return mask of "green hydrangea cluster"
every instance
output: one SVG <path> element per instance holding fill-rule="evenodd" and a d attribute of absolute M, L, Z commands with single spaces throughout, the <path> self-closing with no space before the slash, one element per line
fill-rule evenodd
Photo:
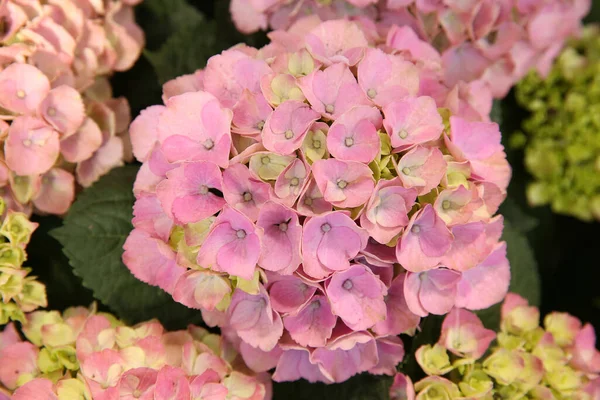
<path fill-rule="evenodd" d="M 552 312 L 545 317 L 541 327 L 539 309 L 528 304 L 527 300 L 511 292 L 507 297 L 503 306 L 500 330 L 497 334 L 484 328 L 481 322 L 475 315 L 463 310 L 451 312 L 445 319 L 439 341 L 434 345 L 424 345 L 416 351 L 416 360 L 428 376 L 413 385 L 416 397 L 408 396 L 404 398 L 420 400 L 456 399 L 503 400 L 592 400 L 600 397 L 600 352 L 594 348 L 596 337 L 593 327 L 566 313 Z M 395 385 L 399 386 L 400 379 L 395 379 Z M 400 395 L 391 400 L 402 399 Z"/>
<path fill-rule="evenodd" d="M 32 232 L 37 228 L 38 224 L 30 222 L 25 214 L 9 211 L 1 218 L 0 233 L 0 326 L 11 320 L 25 322 L 25 313 L 33 311 L 38 308 L 47 306 L 46 290 L 44 285 L 36 280 L 35 276 L 28 276 L 30 269 L 22 267 L 27 258 L 25 249 L 30 240 Z M 5 209 L 5 202 L 0 198 L 0 215 L 4 215 Z"/>
<path fill-rule="evenodd" d="M 535 180 L 528 185 L 527 196 L 529 203 L 534 206 L 549 204 L 555 212 L 573 216 L 586 221 L 600 220 L 600 27 L 592 25 L 585 27 L 580 38 L 571 42 L 559 57 L 548 77 L 543 78 L 533 71 L 516 86 L 516 98 L 531 114 L 522 127 L 523 131 L 512 136 L 511 143 L 512 147 L 525 147 L 525 165 Z"/>

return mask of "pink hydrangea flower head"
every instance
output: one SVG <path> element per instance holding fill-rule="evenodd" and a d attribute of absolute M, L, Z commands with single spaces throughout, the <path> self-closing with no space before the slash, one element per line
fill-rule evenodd
<path fill-rule="evenodd" d="M 330 3 L 309 1 L 241 0 L 231 3 L 232 13 L 247 26 L 290 26 L 269 33 L 270 43 L 259 50 L 241 44 L 209 59 L 205 70 L 171 81 L 164 89 L 164 106 L 152 106 L 132 123 L 133 154 L 143 163 L 135 183 L 134 230 L 125 244 L 124 262 L 137 278 L 165 288 L 179 303 L 200 310 L 207 324 L 220 327 L 252 371 L 263 373 L 275 367 L 275 379 L 282 381 L 303 378 L 315 382 L 336 383 L 362 372 L 392 375 L 405 353 L 397 334 L 415 334 L 422 316 L 446 314 L 455 308 L 482 309 L 503 299 L 510 276 L 501 238 L 502 218 L 494 216 L 505 196 L 508 168 L 496 125 L 490 122 L 491 89 L 485 80 L 448 84 L 440 55 L 427 36 L 439 34 L 442 48 L 448 35 L 460 47 L 476 31 L 494 32 L 494 7 L 424 1 L 416 3 L 336 0 Z M 462 15 L 472 9 L 481 14 L 471 30 L 462 28 L 475 16 Z M 103 134 L 110 125 L 105 118 L 96 118 Z M 334 19 L 336 15 L 349 13 L 351 3 L 353 19 Z M 26 184 L 18 194 L 28 194 Z M 424 9 L 433 19 L 424 20 Z M 489 41 L 489 54 L 496 52 Z M 440 17 L 449 8 L 453 13 Z"/>
<path fill-rule="evenodd" d="M 484 328 L 482 323 L 476 315 L 463 309 L 453 309 L 445 318 L 442 327 L 441 335 L 438 343 L 443 346 L 451 352 L 463 357 L 477 359 L 483 355 L 496 336 L 494 332 Z"/>

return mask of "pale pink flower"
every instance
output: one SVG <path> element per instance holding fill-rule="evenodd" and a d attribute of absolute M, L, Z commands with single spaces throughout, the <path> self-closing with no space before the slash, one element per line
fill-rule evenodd
<path fill-rule="evenodd" d="M 401 339 L 397 336 L 388 336 L 386 337 L 381 337 L 376 339 L 377 349 L 379 361 L 377 365 L 371 368 L 368 372 L 375 375 L 385 375 L 394 376 L 396 373 L 396 366 L 401 363 L 405 355 L 404 345 Z"/>
<path fill-rule="evenodd" d="M 451 352 L 461 357 L 477 360 L 486 352 L 491 342 L 495 339 L 496 335 L 494 331 L 484 328 L 483 324 L 479 318 L 474 314 L 463 309 L 459 309 L 455 308 L 446 316 L 443 323 L 440 337 L 438 343 Z"/>
<path fill-rule="evenodd" d="M 269 150 L 284 155 L 291 154 L 301 146 L 305 135 L 312 124 L 319 118 L 319 114 L 313 110 L 303 102 L 290 100 L 283 103 L 274 110 L 267 119 L 264 126 L 263 137 L 263 145 Z"/>
<path fill-rule="evenodd" d="M 304 347 L 297 345 L 295 346 L 287 346 L 280 358 L 277 364 L 276 369 L 273 375 L 273 380 L 277 382 L 295 381 L 303 378 L 312 383 L 318 382 L 331 383 L 331 379 L 322 373 L 317 363 L 311 361 L 311 351 Z"/>
<path fill-rule="evenodd" d="M 415 390 L 411 378 L 401 373 L 397 373 L 394 377 L 393 383 L 390 388 L 390 400 L 415 400 Z"/>
<path fill-rule="evenodd" d="M 198 253 L 197 259 L 198 265 L 219 272 L 225 272 L 248 280 L 252 279 L 261 251 L 261 246 L 259 230 L 248 218 L 228 205 L 219 215 L 213 224 L 210 231 Z"/>
<path fill-rule="evenodd" d="M 341 63 L 353 66 L 358 62 L 363 52 L 362 48 L 367 47 L 368 43 L 364 34 L 356 23 L 342 20 L 324 22 L 310 32 L 306 37 L 307 48 L 313 57 L 326 65 L 330 65 L 334 63 Z"/>
<path fill-rule="evenodd" d="M 39 106 L 50 91 L 50 84 L 47 77 L 39 70 L 31 65 L 14 63 L 3 69 L 0 73 L 0 106 L 16 114 L 34 114 Z"/>
<path fill-rule="evenodd" d="M 304 226 L 302 244 L 303 260 L 303 270 L 310 276 L 318 279 L 327 277 L 335 271 L 342 271 L 350 268 L 350 261 L 367 245 L 368 235 L 366 231 L 360 228 L 343 212 L 335 211 L 311 218 Z"/>
<path fill-rule="evenodd" d="M 51 169 L 59 155 L 60 148 L 58 132 L 48 125 L 43 120 L 33 117 L 19 117 L 13 121 L 9 129 L 8 136 L 4 148 L 7 166 L 18 175 L 27 175 L 42 174 Z"/>
<path fill-rule="evenodd" d="M 253 221 L 257 220 L 260 209 L 270 198 L 272 188 L 266 183 L 255 177 L 245 165 L 241 164 L 233 164 L 223 172 L 223 192 L 224 198 L 228 205 L 243 213 Z"/>
<path fill-rule="evenodd" d="M 419 325 L 420 317 L 409 310 L 404 295 L 404 283 L 406 278 L 406 274 L 399 274 L 392 282 L 384 299 L 386 306 L 386 318 L 382 321 L 376 323 L 372 329 L 378 336 L 397 335 L 408 332 L 415 329 Z"/>
<path fill-rule="evenodd" d="M 368 200 L 372 193 L 375 185 L 371 170 L 365 164 L 353 161 L 342 161 L 334 159 L 317 160 L 313 165 L 313 172 L 316 183 L 325 200 L 338 207 L 347 208 L 356 207 L 363 204 Z"/>
<path fill-rule="evenodd" d="M 428 193 L 439 185 L 446 171 L 447 165 L 442 153 L 437 147 L 425 147 L 418 145 L 402 156 L 396 167 L 399 177 L 405 187 L 417 189 L 419 196 Z"/>
<path fill-rule="evenodd" d="M 313 347 L 322 347 L 326 345 L 327 341 L 331 336 L 337 321 L 337 317 L 332 312 L 332 307 L 327 297 L 320 295 L 316 295 L 301 308 L 295 312 L 289 314 L 283 318 L 284 327 L 290 335 L 293 340 L 302 346 Z"/>
<path fill-rule="evenodd" d="M 62 134 L 63 138 L 74 134 L 79 128 L 85 119 L 84 106 L 81 95 L 73 88 L 65 85 L 61 85 L 52 89 L 41 103 L 38 109 L 38 112 L 44 120 Z"/>
<path fill-rule="evenodd" d="M 272 202 L 266 202 L 261 209 L 256 225 L 262 229 L 261 242 L 261 254 L 258 263 L 263 269 L 270 271 L 278 272 L 282 274 L 292 274 L 298 267 L 302 261 L 301 249 L 302 229 L 297 214 L 291 209 L 279 204 Z"/>
<path fill-rule="evenodd" d="M 404 288 L 404 292 L 407 304 L 411 312 L 422 317 L 426 316 L 430 313 L 438 315 L 442 315 L 448 313 L 455 304 L 458 290 L 457 287 L 461 279 L 461 274 L 455 271 L 442 268 L 437 268 L 423 272 L 415 273 L 409 272 L 405 280 Z"/>
<path fill-rule="evenodd" d="M 303 306 L 307 304 L 316 292 L 319 286 L 308 282 L 302 279 L 297 275 L 274 275 L 268 272 L 268 290 L 272 306 L 275 311 L 283 314 L 296 312 Z"/>
<path fill-rule="evenodd" d="M 355 331 L 365 330 L 384 320 L 387 314 L 384 298 L 388 292 L 386 287 L 372 271 L 363 265 L 356 264 L 344 271 L 335 272 L 326 284 L 326 292 L 331 304 L 333 313 L 339 316 L 349 328 Z"/>
<path fill-rule="evenodd" d="M 426 96 L 419 97 L 409 97 L 389 103 L 383 110 L 385 116 L 384 125 L 388 134 L 390 137 L 392 146 L 396 149 L 406 150 L 416 145 L 439 139 L 444 128 L 440 114 L 438 113 L 436 104 L 433 98 Z"/>
<path fill-rule="evenodd" d="M 347 111 L 338 118 L 331 126 L 327 135 L 327 147 L 332 156 L 340 160 L 361 162 L 367 164 L 371 162 L 380 152 L 381 145 L 378 130 L 382 124 L 381 114 L 377 108 L 362 106 L 356 106 Z"/>

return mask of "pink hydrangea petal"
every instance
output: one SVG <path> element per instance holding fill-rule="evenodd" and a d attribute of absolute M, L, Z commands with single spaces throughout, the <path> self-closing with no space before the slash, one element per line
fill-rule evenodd
<path fill-rule="evenodd" d="M 285 329 L 297 343 L 303 346 L 316 347 L 323 347 L 331 336 L 334 327 L 338 318 L 332 313 L 330 304 L 326 297 L 317 295 L 312 298 L 303 308 L 292 314 L 285 316 L 283 320 Z"/>
<path fill-rule="evenodd" d="M 289 275 L 287 276 L 282 276 L 270 277 L 268 290 L 273 309 L 280 313 L 292 313 L 297 311 L 311 299 L 317 290 L 317 285 L 310 285 L 296 275 Z"/>
<path fill-rule="evenodd" d="M 0 72 L 0 106 L 15 113 L 22 114 L 34 114 L 40 104 L 50 91 L 50 83 L 45 75 L 39 70 L 31 65 L 14 63 L 8 66 Z"/>
<path fill-rule="evenodd" d="M 165 214 L 156 195 L 145 192 L 136 195 L 136 201 L 133 208 L 133 214 L 134 216 L 132 222 L 135 228 L 141 229 L 154 237 L 156 237 L 166 242 L 170 236 L 174 221 Z"/>
<path fill-rule="evenodd" d="M 271 189 L 270 185 L 253 176 L 247 167 L 241 164 L 233 164 L 223 172 L 223 193 L 225 199 L 230 206 L 240 211 L 254 221 L 257 220 L 260 208 L 269 200 Z"/>
<path fill-rule="evenodd" d="M 14 120 L 9 129 L 8 136 L 4 148 L 7 165 L 18 175 L 29 175 L 42 174 L 49 170 L 58 158 L 60 147 L 58 133 L 42 120 L 32 117 L 21 117 Z"/>
<path fill-rule="evenodd" d="M 385 116 L 384 125 L 391 139 L 391 143 L 394 148 L 406 149 L 415 145 L 435 140 L 439 138 L 444 128 L 441 117 L 437 110 L 437 106 L 433 98 L 426 96 L 419 97 L 408 97 L 402 100 L 398 100 L 388 104 L 383 111 Z"/>
<path fill-rule="evenodd" d="M 16 400 L 28 400 L 32 399 L 41 400 L 58 400 L 58 396 L 54 394 L 52 381 L 42 378 L 37 378 L 39 379 L 34 379 L 28 382 L 18 389 L 16 390 L 11 399 Z"/>
<path fill-rule="evenodd" d="M 309 350 L 301 347 L 293 348 L 284 351 L 278 363 L 275 371 L 273 375 L 273 381 L 278 382 L 295 381 L 302 378 L 307 380 L 312 383 L 317 382 L 331 383 L 331 380 L 322 373 L 316 363 L 311 362 Z"/>
<path fill-rule="evenodd" d="M 151 285 L 160 287 L 168 293 L 173 293 L 176 283 L 179 278 L 186 270 L 176 264 L 175 255 L 166 243 L 150 237 L 147 233 L 135 228 L 130 234 L 123 247 L 125 251 L 123 255 L 123 262 L 138 279 Z"/>
<path fill-rule="evenodd" d="M 495 332 L 484 328 L 483 324 L 479 318 L 474 314 L 462 309 L 455 308 L 446 316 L 443 323 L 440 337 L 438 343 L 453 353 L 459 356 L 475 359 L 479 359 L 487 350 L 490 344 L 496 337 Z"/>
<path fill-rule="evenodd" d="M 509 263 L 506 257 L 506 243 L 503 242 L 498 244 L 488 257 L 477 266 L 467 271 L 463 272 L 462 278 L 458 285 L 458 290 L 456 300 L 456 306 L 473 310 L 485 309 L 501 301 L 506 295 L 510 280 L 510 270 Z"/>
<path fill-rule="evenodd" d="M 381 321 L 374 325 L 373 330 L 378 336 L 394 335 L 398 335 L 414 329 L 419 325 L 420 319 L 419 315 L 415 314 L 408 308 L 404 294 L 404 285 L 406 274 L 399 274 L 392 282 L 385 300 L 387 312 L 385 320 Z"/>
<path fill-rule="evenodd" d="M 75 133 L 60 141 L 60 147 L 61 155 L 69 162 L 75 163 L 84 161 L 88 159 L 101 147 L 103 139 L 101 130 L 96 123 L 90 118 L 85 118 L 84 120 Z"/>
<path fill-rule="evenodd" d="M 133 148 L 133 152 L 137 160 L 141 162 L 146 161 L 155 143 L 158 139 L 158 124 L 161 114 L 166 110 L 166 106 L 151 106 L 141 112 L 139 116 L 132 122 L 129 130 Z"/>
<path fill-rule="evenodd" d="M 367 47 L 368 43 L 363 33 L 357 24 L 348 21 L 340 20 L 338 21 L 329 21 L 321 24 L 310 32 L 306 37 L 307 48 L 313 57 L 327 65 L 336 62 L 344 63 L 350 65 L 355 65 L 358 61 L 361 54 L 356 52 L 356 48 Z"/>
<path fill-rule="evenodd" d="M 185 400 L 190 398 L 191 393 L 189 383 L 185 372 L 181 369 L 169 366 L 164 366 L 158 373 L 156 381 L 154 400 Z"/>
<path fill-rule="evenodd" d="M 419 191 L 418 194 L 421 195 L 428 193 L 433 189 L 437 187 L 446 173 L 447 165 L 442 153 L 439 149 L 434 147 L 428 148 L 418 145 L 402 156 L 396 167 L 399 177 L 405 187 L 410 188 L 414 187 Z"/>
<path fill-rule="evenodd" d="M 60 215 L 66 213 L 73 201 L 75 196 L 75 180 L 72 174 L 60 168 L 53 168 L 42 176 L 42 185 L 37 195 L 33 200 L 35 207 L 39 210 L 43 212 Z"/>
<path fill-rule="evenodd" d="M 289 100 L 280 105 L 270 114 L 265 123 L 262 137 L 265 148 L 271 151 L 284 155 L 291 154 L 301 146 L 305 135 L 310 127 L 318 119 L 319 114 L 302 102 L 293 100 Z"/>
<path fill-rule="evenodd" d="M 22 375 L 30 374 L 34 375 L 38 373 L 37 360 L 39 351 L 36 346 L 29 342 L 18 342 L 5 347 L 0 352 L 0 359 L 2 359 L 0 366 L 0 381 L 4 387 L 13 390 L 17 387 L 18 378 Z"/>
<path fill-rule="evenodd" d="M 368 372 L 377 375 L 385 375 L 394 376 L 396 373 L 396 366 L 402 362 L 405 354 L 404 345 L 401 339 L 396 336 L 387 336 L 389 337 L 378 338 L 376 341 L 379 361 L 377 365 L 370 369 Z"/>
<path fill-rule="evenodd" d="M 387 312 L 384 298 L 387 294 L 387 288 L 371 270 L 362 265 L 358 264 L 345 271 L 333 274 L 326 288 L 327 295 L 331 303 L 332 312 L 340 317 L 348 327 L 356 331 L 364 330 L 369 328 L 386 318 Z"/>
<path fill-rule="evenodd" d="M 231 288 L 229 282 L 224 278 L 218 275 L 207 272 L 188 270 L 178 279 L 173 292 L 173 299 L 178 302 L 190 308 L 212 310 L 227 296 L 231 293 Z"/>
<path fill-rule="evenodd" d="M 313 165 L 313 172 L 315 180 L 325 200 L 336 206 L 347 208 L 356 207 L 365 203 L 371 195 L 375 185 L 371 170 L 364 164 L 353 161 L 342 161 L 334 159 L 317 160 Z"/>
<path fill-rule="evenodd" d="M 267 202 L 261 209 L 257 222 L 257 226 L 263 228 L 264 233 L 261 238 L 262 251 L 258 264 L 266 270 L 289 274 L 293 273 L 298 267 L 302 261 L 301 250 L 302 227 L 299 223 L 298 216 L 290 209 L 273 202 Z"/>
<path fill-rule="evenodd" d="M 379 154 L 381 145 L 379 136 L 377 130 L 381 127 L 382 119 L 379 110 L 372 107 L 358 106 L 351 109 L 336 119 L 330 128 L 327 137 L 327 147 L 331 154 L 338 159 L 349 161 L 356 161 L 364 163 L 369 163 Z"/>
<path fill-rule="evenodd" d="M 41 103 L 38 110 L 39 114 L 43 117 L 46 122 L 52 126 L 65 137 L 75 133 L 79 129 L 85 118 L 84 105 L 80 94 L 74 88 L 64 85 L 52 89 Z"/>
<path fill-rule="evenodd" d="M 90 186 L 100 178 L 114 168 L 123 165 L 124 146 L 121 137 L 111 137 L 108 141 L 103 144 L 94 154 L 91 158 L 82 162 L 77 166 L 76 171 L 77 180 L 82 186 L 86 187 Z"/>

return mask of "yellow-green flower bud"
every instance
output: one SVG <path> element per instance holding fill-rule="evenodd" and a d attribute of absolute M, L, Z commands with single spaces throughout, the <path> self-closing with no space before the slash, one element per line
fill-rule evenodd
<path fill-rule="evenodd" d="M 487 374 L 495 379 L 499 383 L 503 385 L 509 385 L 515 381 L 521 374 L 524 368 L 524 361 L 517 352 L 499 348 L 492 353 L 483 363 L 483 371 Z"/>
<path fill-rule="evenodd" d="M 491 396 L 494 385 L 492 380 L 486 373 L 479 369 L 477 369 L 464 376 L 463 380 L 458 383 L 459 388 L 463 395 L 466 397 L 474 399 L 486 399 Z"/>
<path fill-rule="evenodd" d="M 9 211 L 0 229 L 0 233 L 10 240 L 9 241 L 15 245 L 20 245 L 25 246 L 29 241 L 34 230 L 38 227 L 37 223 L 30 222 L 25 214 L 22 213 Z"/>
<path fill-rule="evenodd" d="M 423 379 L 415 384 L 415 390 L 418 394 L 416 398 L 418 400 L 449 400 L 461 398 L 461 394 L 457 386 L 453 383 L 441 377 L 435 376 L 431 376 Z"/>
<path fill-rule="evenodd" d="M 417 361 L 425 373 L 429 375 L 444 375 L 453 369 L 446 349 L 442 346 L 436 343 L 434 346 L 428 345 L 421 346 L 417 351 L 415 356 Z"/>
<path fill-rule="evenodd" d="M 56 388 L 57 394 L 59 400 L 92 400 L 92 396 L 87 386 L 82 379 L 77 379 L 73 378 L 59 381 Z"/>

